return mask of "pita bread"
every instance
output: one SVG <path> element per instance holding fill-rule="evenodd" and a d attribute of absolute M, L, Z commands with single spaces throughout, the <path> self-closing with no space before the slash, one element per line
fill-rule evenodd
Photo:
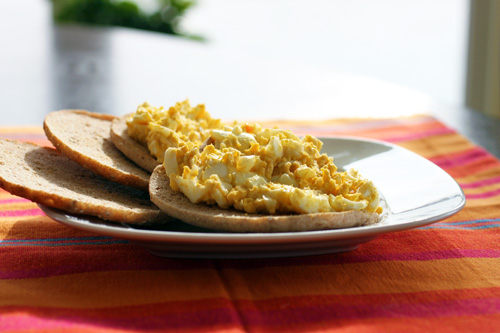
<path fill-rule="evenodd" d="M 118 150 L 110 139 L 111 122 L 115 117 L 107 115 L 80 110 L 63 110 L 51 112 L 47 115 L 44 122 L 44 130 L 47 137 L 59 151 L 83 166 L 98 174 L 115 182 L 125 185 L 148 191 L 150 173 L 144 170 L 131 161 Z"/>
<path fill-rule="evenodd" d="M 290 215 L 273 215 L 249 214 L 234 210 L 227 210 L 202 204 L 192 204 L 187 197 L 180 192 L 176 192 L 171 189 L 164 167 L 160 165 L 154 170 L 150 180 L 150 192 L 151 200 L 162 210 L 169 215 L 186 223 L 205 228 L 233 232 L 289 232 L 322 230 L 352 227 L 376 223 L 379 218 L 378 214 L 355 211 Z"/>
<path fill-rule="evenodd" d="M 110 181 L 99 176 L 63 155 L 55 149 L 46 147 L 40 147 L 34 144 L 15 141 L 0 138 L 0 186 L 11 193 L 44 205 L 77 214 L 90 215 L 106 220 L 134 224 L 162 224 L 172 219 L 150 202 L 148 193 Z"/>
<path fill-rule="evenodd" d="M 134 140 L 129 136 L 126 121 L 130 115 L 128 115 L 115 119 L 112 121 L 111 132 L 111 139 L 117 149 L 121 151 L 126 156 L 144 169 L 151 173 L 160 163 L 152 156 L 151 156 L 147 147 Z"/>

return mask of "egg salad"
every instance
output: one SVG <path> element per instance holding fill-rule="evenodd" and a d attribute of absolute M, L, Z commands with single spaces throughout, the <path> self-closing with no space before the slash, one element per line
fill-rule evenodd
<path fill-rule="evenodd" d="M 210 129 L 222 129 L 223 125 L 220 119 L 213 119 L 202 104 L 192 107 L 187 99 L 167 109 L 160 107 L 153 107 L 149 103 L 145 103 L 139 106 L 136 111 L 127 121 L 128 132 L 129 136 L 148 147 L 150 154 L 156 158 L 159 162 L 163 162 L 163 155 L 166 149 L 170 147 L 177 147 L 186 142 L 197 145 L 201 145 L 211 134 Z"/>
<path fill-rule="evenodd" d="M 182 193 L 193 203 L 205 203 L 226 209 L 231 207 L 249 213 L 294 213 L 299 214 L 356 210 L 381 213 L 379 194 L 372 182 L 362 178 L 356 170 L 339 172 L 331 157 L 321 153 L 322 142 L 309 134 L 301 139 L 288 130 L 263 128 L 259 124 L 235 123 L 230 126 L 210 117 L 203 104 L 192 108 L 187 100 L 168 109 L 153 107 L 146 103 L 140 106 L 127 123 L 130 136 L 148 146 L 150 153 L 163 163 L 171 188 Z"/>

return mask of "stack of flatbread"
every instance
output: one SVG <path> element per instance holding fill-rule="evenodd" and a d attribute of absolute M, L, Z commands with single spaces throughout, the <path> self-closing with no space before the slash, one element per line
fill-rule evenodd
<path fill-rule="evenodd" d="M 193 204 L 182 193 L 173 191 L 169 185 L 169 180 L 162 165 L 149 154 L 147 147 L 130 138 L 127 133 L 126 116 L 120 118 L 81 110 L 62 110 L 49 113 L 44 122 L 44 132 L 55 148 L 42 147 L 29 143 L 0 138 L 0 186 L 15 195 L 21 196 L 43 205 L 63 210 L 69 213 L 96 216 L 104 220 L 121 223 L 150 225 L 172 223 L 177 219 L 190 224 L 211 229 L 233 232 L 278 232 L 320 230 L 349 227 L 372 224 L 379 220 L 378 214 L 355 211 L 327 213 L 288 215 L 274 215 L 252 214 L 200 204 Z"/>

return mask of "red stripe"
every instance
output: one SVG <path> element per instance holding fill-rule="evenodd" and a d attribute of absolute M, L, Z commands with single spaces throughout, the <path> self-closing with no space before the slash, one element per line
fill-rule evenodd
<path fill-rule="evenodd" d="M 484 158 L 470 161 L 466 164 L 462 165 L 458 165 L 450 168 L 446 168 L 446 171 L 454 178 L 471 177 L 469 176 L 473 175 L 488 171 L 488 170 L 499 167 L 499 162 L 495 157 L 491 156 L 485 156 Z"/>
<path fill-rule="evenodd" d="M 496 177 L 481 180 L 469 183 L 460 183 L 460 186 L 463 188 L 471 189 L 472 188 L 476 188 L 484 186 L 496 184 L 500 183 L 500 176 Z"/>
<path fill-rule="evenodd" d="M 226 299 L 210 299 L 201 301 L 174 302 L 127 307 L 117 307 L 109 309 L 75 309 L 53 308 L 12 307 L 1 309 L 5 312 L 14 313 L 29 313 L 31 316 L 24 316 L 11 321 L 0 321 L 0 330 L 19 331 L 38 329 L 54 329 L 59 327 L 74 328 L 112 329 L 119 330 L 134 330 L 138 331 L 151 330 L 180 329 L 184 330 L 241 327 L 239 315 L 233 307 L 230 301 Z"/>
<path fill-rule="evenodd" d="M 431 158 L 430 160 L 439 166 L 443 168 L 450 168 L 458 166 L 462 166 L 468 163 L 476 161 L 491 156 L 488 152 L 481 148 L 477 147 L 457 154 L 451 154 L 443 156 L 435 157 Z"/>
<path fill-rule="evenodd" d="M 0 272 L 0 279 L 22 279 L 91 272 L 133 270 L 161 270 L 166 268 L 170 270 L 211 269 L 212 265 L 208 262 L 203 261 L 195 263 L 163 260 L 151 256 L 144 250 L 134 250 L 137 254 L 135 260 L 119 261 L 114 257 L 109 259 L 90 262 L 82 259 L 88 257 L 88 248 L 83 245 L 74 245 L 70 254 L 81 253 L 82 262 L 69 261 L 67 257 L 67 250 L 51 251 L 46 258 L 38 257 L 41 266 L 28 268 L 20 265 L 19 258 L 13 250 L 9 253 L 5 252 L 5 256 L 0 256 L 3 263 L 3 268 Z M 283 260 L 275 262 L 272 266 L 300 265 L 304 266 L 315 265 L 336 265 L 371 262 L 390 261 L 412 261 L 443 260 L 459 258 L 495 258 L 500 257 L 500 249 L 478 249 L 472 250 L 449 249 L 445 250 L 426 251 L 410 253 L 361 253 L 357 251 L 350 254 L 342 255 L 322 256 L 318 258 L 295 258 L 289 261 Z M 267 266 L 260 261 L 249 261 L 241 262 L 225 261 L 222 266 L 217 265 L 218 269 L 230 268 L 244 270 Z M 105 248 L 126 253 L 136 246 L 128 244 L 108 244 Z M 26 249 L 22 251 L 24 256 L 30 251 L 36 252 L 40 250 Z"/>

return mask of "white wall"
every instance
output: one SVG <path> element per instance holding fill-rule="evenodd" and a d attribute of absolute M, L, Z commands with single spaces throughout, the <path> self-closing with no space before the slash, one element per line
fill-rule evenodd
<path fill-rule="evenodd" d="M 198 0 L 198 4 L 190 10 L 183 23 L 183 27 L 187 32 L 203 34 L 210 43 L 222 48 L 235 49 L 249 55 L 302 63 L 311 66 L 373 77 L 418 90 L 443 103 L 451 105 L 462 105 L 464 100 L 465 75 L 469 4 L 469 0 L 351 0 L 347 1 L 333 0 Z"/>

